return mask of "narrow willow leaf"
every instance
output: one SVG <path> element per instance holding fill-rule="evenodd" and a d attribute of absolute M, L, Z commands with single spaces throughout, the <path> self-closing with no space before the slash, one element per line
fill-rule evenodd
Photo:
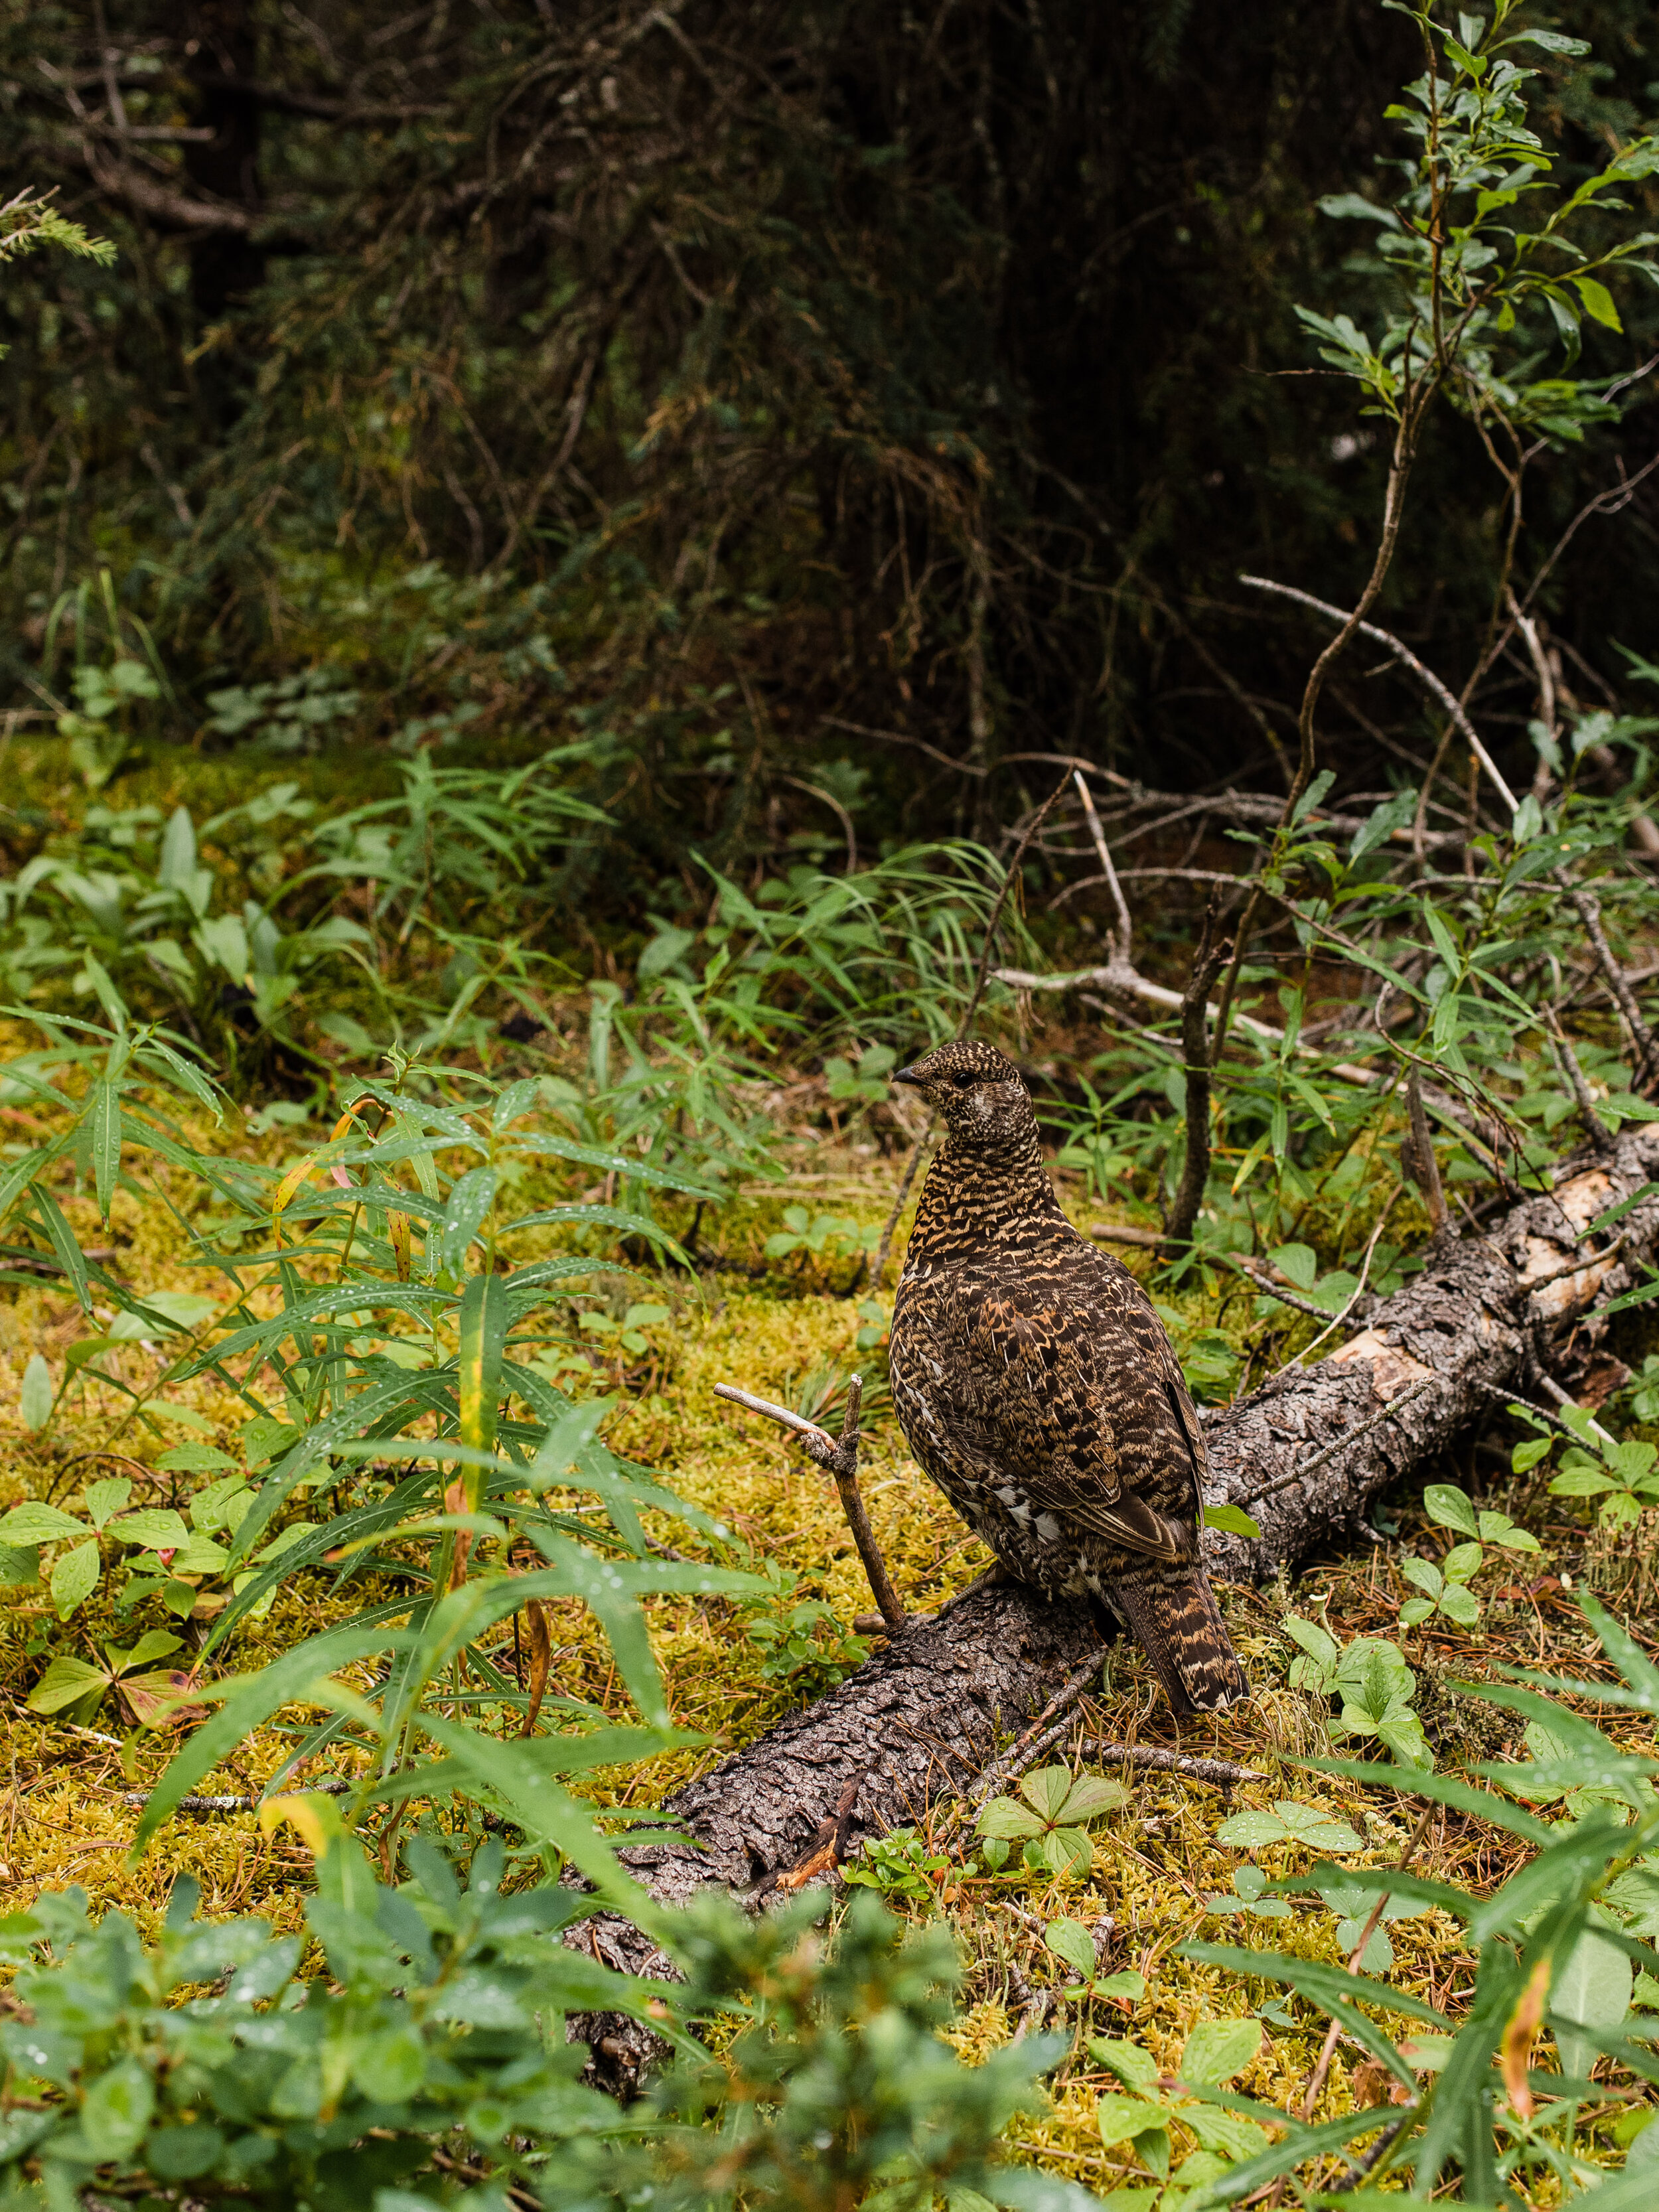
<path fill-rule="evenodd" d="M 113 1081 L 102 1078 L 93 1087 L 90 1121 L 94 1174 L 100 1217 L 106 1225 L 119 1169 L 122 1139 L 122 1110 L 118 1087 Z"/>
<path fill-rule="evenodd" d="M 37 1184 L 32 1193 L 33 1201 L 58 1257 L 71 1283 L 82 1311 L 91 1313 L 92 1303 L 87 1264 L 76 1237 L 52 1194 L 43 1184 Z"/>
<path fill-rule="evenodd" d="M 507 1284 L 493 1273 L 473 1277 L 467 1285 L 460 1304 L 459 1371 L 461 1441 L 471 1450 L 487 1454 L 494 1449 L 500 1405 L 503 1353 L 508 1315 Z M 466 1470 L 465 1487 L 469 1510 L 476 1511 L 483 1494 L 484 1470 L 475 1466 Z"/>
<path fill-rule="evenodd" d="M 156 1830 L 200 1780 L 258 1727 L 315 1682 L 356 1660 L 406 1649 L 412 1639 L 412 1632 L 379 1625 L 346 1626 L 314 1637 L 254 1674 L 232 1678 L 198 1691 L 197 1702 L 216 1704 L 221 1710 L 191 1735 L 167 1767 L 143 1809 L 135 1832 L 132 1858 L 140 1857 Z"/>

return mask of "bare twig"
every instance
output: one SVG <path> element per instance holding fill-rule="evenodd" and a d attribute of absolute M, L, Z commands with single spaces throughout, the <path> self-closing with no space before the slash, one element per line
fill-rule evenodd
<path fill-rule="evenodd" d="M 1115 962 L 1085 969 L 1044 975 L 1031 971 L 1004 968 L 994 971 L 995 979 L 1018 988 L 1036 992 L 1062 991 L 1090 984 L 1118 992 L 1170 1012 L 1180 1012 L 1185 995 L 1149 980 L 1127 963 Z M 1328 1071 L 1344 1082 L 1370 1087 L 1387 1079 L 1376 1071 L 1352 1063 L 1339 1063 Z M 1237 1026 L 1272 1045 L 1283 1046 L 1285 1031 L 1253 1016 L 1239 1013 L 1235 1018 Z M 1212 1021 L 1219 1020 L 1220 1006 L 1212 1002 L 1204 1010 Z M 1298 1043 L 1297 1049 L 1318 1058 L 1316 1048 Z"/>
<path fill-rule="evenodd" d="M 221 1795 L 188 1795 L 177 1801 L 174 1811 L 229 1814 L 254 1812 L 265 1800 L 262 1796 Z M 296 1784 L 294 1795 L 346 1796 L 353 1785 L 349 1781 L 331 1777 L 319 1781 Z M 141 1809 L 149 1803 L 151 1793 L 136 1790 L 110 1791 L 116 1802 Z"/>
<path fill-rule="evenodd" d="M 1408 1176 L 1421 1192 L 1430 1213 L 1432 1234 L 1437 1238 L 1447 1227 L 1448 1212 L 1424 1106 L 1419 1068 L 1413 1064 L 1407 1079 L 1407 1098 L 1410 1118 L 1409 1148 L 1403 1163 Z"/>
<path fill-rule="evenodd" d="M 1583 924 L 1596 960 L 1628 1025 L 1639 1055 L 1638 1079 L 1642 1081 L 1659 1072 L 1659 1042 L 1644 1019 L 1625 972 L 1614 957 L 1601 924 L 1600 903 L 1593 893 L 1573 886 L 1568 894 Z"/>
<path fill-rule="evenodd" d="M 1103 1739 L 1086 1740 L 1079 1747 L 1082 1753 L 1104 1763 L 1116 1761 L 1159 1771 L 1172 1771 L 1223 1787 L 1267 1782 L 1270 1778 L 1255 1770 L 1218 1759 L 1178 1753 L 1156 1747 L 1127 1744 Z"/>
<path fill-rule="evenodd" d="M 1331 1323 L 1332 1317 L 1328 1309 L 1322 1307 L 1293 1290 L 1271 1281 L 1261 1275 L 1243 1256 L 1229 1252 L 1219 1252 L 1205 1255 L 1218 1259 L 1244 1278 L 1261 1294 L 1323 1322 Z"/>
<path fill-rule="evenodd" d="M 1129 1225 L 1112 1224 L 1091 1224 L 1089 1235 L 1104 1240 L 1151 1249 L 1158 1249 L 1164 1240 L 1158 1233 Z"/>
<path fill-rule="evenodd" d="M 1571 1046 L 1553 1011 L 1546 1008 L 1543 1015 L 1556 1058 L 1577 1102 L 1581 1122 L 1595 1152 L 1605 1157 L 1615 1150 L 1613 1139 L 1595 1111 L 1595 1102 Z"/>
<path fill-rule="evenodd" d="M 1414 674 L 1450 717 L 1512 815 L 1519 804 L 1473 726 L 1464 708 L 1441 680 L 1402 641 L 1378 626 L 1363 620 L 1355 623 L 1348 613 L 1298 589 L 1271 580 L 1242 574 L 1239 580 L 1247 586 L 1294 600 L 1379 642 Z"/>
<path fill-rule="evenodd" d="M 1330 1461 L 1395 1419 L 1409 1404 L 1443 1380 L 1439 1375 L 1430 1375 L 1390 1400 L 1382 1413 L 1344 1435 L 1309 1460 L 1242 1501 L 1247 1508 L 1311 1476 Z"/>
<path fill-rule="evenodd" d="M 1330 2067 L 1340 2027 L 1340 2018 L 1334 2016 L 1319 2059 L 1315 2069 L 1303 2105 L 1301 2117 L 1305 2123 L 1315 2110 Z M 1348 1961 L 1348 1972 L 1358 1973 L 1366 1950 L 1390 1898 L 1387 1891 L 1379 1894 Z M 1421 1843 L 1435 1808 L 1432 1802 L 1425 1805 L 1416 1827 L 1401 1856 L 1397 1870 L 1404 1873 Z"/>
<path fill-rule="evenodd" d="M 1539 722 L 1545 734 L 1532 786 L 1533 795 L 1541 803 L 1547 793 L 1552 777 L 1552 754 L 1556 752 L 1559 737 L 1554 678 L 1535 623 L 1522 611 L 1511 587 L 1506 593 L 1510 620 L 1521 637 L 1532 664 L 1539 693 Z"/>
<path fill-rule="evenodd" d="M 1054 806 L 1066 790 L 1073 771 L 1068 764 L 1068 771 L 1034 814 L 1020 836 L 1006 869 L 986 929 L 980 963 L 969 1000 L 958 1024 L 956 1036 L 957 1042 L 966 1036 L 976 1016 L 987 981 L 996 936 L 1006 903 L 1018 878 L 1024 854 Z"/>
<path fill-rule="evenodd" d="M 1325 1339 L 1345 1323 L 1364 1293 L 1373 1256 L 1383 1228 L 1404 1188 L 1404 1184 L 1396 1184 L 1379 1214 L 1367 1244 L 1356 1287 L 1342 1308 L 1320 1335 L 1295 1356 L 1291 1364 L 1297 1364 L 1307 1358 Z"/>
<path fill-rule="evenodd" d="M 890 1632 L 896 1634 L 905 1625 L 907 1615 L 890 1578 L 857 1483 L 857 1465 L 863 1378 L 856 1373 L 851 1377 L 840 1437 L 833 1440 L 822 1427 L 786 1407 L 727 1385 L 715 1385 L 715 1395 L 794 1431 L 810 1457 L 832 1476 L 879 1611 Z"/>
<path fill-rule="evenodd" d="M 982 1773 L 970 1795 L 969 1803 L 978 1804 L 1008 1780 L 1024 1771 L 1030 1759 L 1039 1754 L 1039 1737 L 1043 1748 L 1053 1736 L 1042 1735 L 1050 1723 L 1066 1715 L 1099 1672 L 1110 1647 L 1103 1643 L 1072 1675 L 1008 1749 Z"/>
<path fill-rule="evenodd" d="M 1132 948 L 1132 922 L 1092 797 L 1082 772 L 1074 770 L 1074 777 L 1093 842 L 1118 915 L 1119 929 L 1108 940 L 1114 958 L 1128 962 Z"/>

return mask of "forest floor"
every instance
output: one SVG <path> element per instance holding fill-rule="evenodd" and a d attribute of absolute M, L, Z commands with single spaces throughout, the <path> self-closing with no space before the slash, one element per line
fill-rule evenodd
<path fill-rule="evenodd" d="M 1504 1717 L 1448 1686 L 1504 1662 L 1593 1675 L 1599 1656 L 1571 1599 L 1573 1583 L 1625 1584 L 1652 1531 L 1615 1559 L 1489 1443 L 1440 1474 L 1533 1528 L 1543 1552 L 1501 1555 L 1482 1583 L 1486 1616 L 1475 1632 L 1443 1620 L 1401 1631 L 1401 1540 L 1431 1554 L 1449 1535 L 1421 1521 L 1416 1493 L 1382 1503 L 1385 1540 L 1363 1556 L 1316 1562 L 1289 1585 L 1221 1593 L 1254 1694 L 1243 1706 L 1177 1729 L 1138 1649 L 1119 1644 L 1062 1750 L 1075 1770 L 1085 1738 L 1170 1746 L 1247 1765 L 1267 1778 L 1229 1794 L 1182 1777 L 1122 1769 L 1129 1804 L 1093 1828 L 1091 1864 L 1066 1882 L 988 1870 L 960 1819 L 943 1810 L 911 1846 L 900 1840 L 876 1869 L 895 1910 L 948 1919 L 965 1962 L 955 2045 L 975 2058 L 1036 2025 L 1075 2024 L 1086 2032 L 1052 2081 L 1052 2109 L 1012 2126 L 1018 2153 L 1097 2187 L 1152 2182 L 1126 2145 L 1103 2145 L 1096 2105 L 1119 2084 L 1087 2050 L 1086 2034 L 1133 2037 L 1171 2072 L 1196 2021 L 1255 2012 L 1265 2028 L 1258 2057 L 1234 2087 L 1281 2109 L 1300 2106 L 1319 2055 L 1324 2022 L 1297 2001 L 1180 1955 L 1188 1941 L 1232 1942 L 1338 1962 L 1346 1949 L 1338 1913 L 1304 1898 L 1284 1917 L 1252 1917 L 1232 1887 L 1247 1862 L 1272 1875 L 1300 1870 L 1317 1854 L 1291 1840 L 1248 1851 L 1222 1844 L 1216 1832 L 1230 1814 L 1290 1802 L 1351 1827 L 1354 1867 L 1395 1863 L 1414 1832 L 1417 1807 L 1300 1765 L 1309 1756 L 1367 1757 L 1376 1747 L 1342 1738 L 1330 1697 L 1288 1680 L 1298 1651 L 1282 1625 L 1287 1613 L 1322 1622 L 1340 1644 L 1363 1634 L 1396 1640 L 1415 1674 L 1415 1707 L 1443 1765 L 1498 1753 L 1510 1740 Z M 592 1367 L 591 1389 L 616 1392 L 609 1441 L 730 1528 L 750 1563 L 776 1574 L 777 1601 L 763 1613 L 722 1599 L 657 1601 L 651 1620 L 676 1718 L 702 1741 L 639 1766 L 587 1778 L 586 1794 L 615 1808 L 645 1807 L 837 1679 L 863 1652 L 851 1626 L 871 1600 L 831 1485 L 768 1425 L 749 1422 L 712 1395 L 718 1381 L 789 1400 L 816 1371 L 881 1364 L 857 1350 L 869 1285 L 854 1286 L 854 1255 L 767 1261 L 763 1246 L 796 1201 L 867 1228 L 887 1215 L 899 1166 L 856 1125 L 837 1139 L 813 1133 L 787 1185 L 749 1189 L 717 1216 L 710 1272 L 666 1277 L 646 1356 Z M 257 1911 L 282 1929 L 299 1926 L 312 1866 L 291 1830 L 266 1834 L 251 1813 L 174 1816 L 136 1866 L 128 1857 L 142 1790 L 168 1755 L 155 1733 L 133 1733 L 117 1692 L 85 1726 L 30 1711 L 27 1699 L 52 1658 L 67 1653 L 98 1664 L 106 1646 L 171 1622 L 154 1607 L 123 1617 L 102 1592 L 62 1625 L 44 1590 L 11 1588 L 0 1616 L 0 1691 L 9 1725 L 0 1796 L 0 1876 L 14 1909 L 70 1882 L 154 1929 L 175 1875 L 196 1875 L 210 1916 Z M 0 1304 L 0 1510 L 27 1498 L 70 1504 L 100 1476 L 130 1475 L 143 1503 L 166 1504 L 180 1480 L 154 1464 L 182 1443 L 237 1455 L 247 1408 L 209 1376 L 176 1389 L 149 1427 L 92 1374 L 44 1437 L 26 1431 L 15 1414 L 23 1364 L 39 1348 L 56 1360 L 87 1326 L 68 1291 L 44 1280 Z M 983 1571 L 989 1557 L 919 1473 L 878 1389 L 865 1431 L 863 1475 L 873 1525 L 907 1605 L 931 1609 Z M 314 1571 L 286 1583 L 265 1618 L 245 1624 L 210 1672 L 249 1668 L 365 1601 L 362 1585 L 335 1595 Z M 1396 1987 L 1455 2012 L 1473 1966 L 1457 1922 L 1430 1911 L 1389 1923 Z M 1511 1838 L 1455 1812 L 1435 1811 L 1413 1862 L 1422 1874 L 1486 1887 L 1522 1854 Z M 200 1285 L 175 1260 L 177 1228 L 161 1206 L 123 1192 L 114 1206 L 111 1262 L 154 1288 Z M 627 1717 L 601 1637 L 580 1604 L 555 1603 L 553 1690 Z M 1103 1966 L 1142 1975 L 1146 1998 L 1064 2002 L 1069 1973 L 1044 1937 L 1062 1917 L 1093 1930 Z M 248 1794 L 276 1771 L 293 1740 L 275 1725 L 258 1731 L 202 1790 Z M 1346 2039 L 1339 2043 L 1321 2110 L 1387 2100 L 1388 2078 Z M 1061 1194 L 1079 1224 L 1113 1212 L 1063 1178 Z M 796 1607 L 813 1606 L 789 1644 L 753 1632 Z M 1262 1324 L 1236 1301 L 1229 1334 L 1241 1352 Z M 270 1162 L 296 1151 L 291 1133 L 246 1139 Z M 653 1534 L 696 1553 L 701 1540 L 663 1516 Z M 88 1244 L 98 1237 L 89 1199 L 66 1207 Z M 1194 1326 L 1217 1316 L 1181 1302 Z"/>

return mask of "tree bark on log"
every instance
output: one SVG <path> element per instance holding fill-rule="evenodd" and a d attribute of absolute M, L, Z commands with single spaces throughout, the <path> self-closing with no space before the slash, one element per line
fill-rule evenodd
<path fill-rule="evenodd" d="M 1382 1488 L 1425 1463 L 1512 1392 L 1531 1395 L 1558 1363 L 1602 1332 L 1596 1310 L 1640 1279 L 1637 1261 L 1659 1253 L 1659 1194 L 1646 1198 L 1594 1240 L 1583 1234 L 1605 1212 L 1659 1178 L 1659 1132 L 1644 1124 L 1592 1158 L 1563 1164 L 1553 1192 L 1520 1203 L 1487 1231 L 1444 1231 L 1429 1245 L 1421 1273 L 1374 1309 L 1357 1334 L 1312 1367 L 1287 1369 L 1206 1422 L 1209 1502 L 1243 1504 L 1263 1531 L 1259 1541 L 1206 1530 L 1204 1556 L 1216 1579 L 1259 1583 L 1321 1548 L 1375 1537 L 1364 1516 Z M 709 1883 L 746 1893 L 797 1887 L 828 1869 L 854 1844 L 920 1817 L 939 1799 L 960 1795 L 992 1758 L 999 1737 L 1022 1726 L 1102 1642 L 1100 1624 L 1089 1607 L 1051 1605 L 1012 1583 L 974 1587 L 930 1620 L 919 1617 L 835 1690 L 683 1788 L 665 1807 L 696 1843 L 624 1847 L 623 1863 L 659 1901 L 680 1905 Z M 656 2039 L 615 2014 L 577 2024 L 593 2046 L 599 2077 L 623 2090 L 636 2083 Z M 613 1966 L 638 1973 L 672 1972 L 649 1939 L 618 1917 L 602 1913 L 572 1934 Z"/>

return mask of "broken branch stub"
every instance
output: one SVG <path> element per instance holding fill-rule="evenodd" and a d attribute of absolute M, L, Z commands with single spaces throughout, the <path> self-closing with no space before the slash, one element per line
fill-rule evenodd
<path fill-rule="evenodd" d="M 715 1395 L 794 1431 L 807 1455 L 834 1478 L 842 1508 L 883 1620 L 890 1633 L 903 1628 L 908 1616 L 889 1577 L 857 1480 L 857 1466 L 863 1378 L 856 1373 L 851 1377 L 840 1437 L 833 1440 L 822 1427 L 789 1409 L 728 1385 L 715 1385 Z"/>

